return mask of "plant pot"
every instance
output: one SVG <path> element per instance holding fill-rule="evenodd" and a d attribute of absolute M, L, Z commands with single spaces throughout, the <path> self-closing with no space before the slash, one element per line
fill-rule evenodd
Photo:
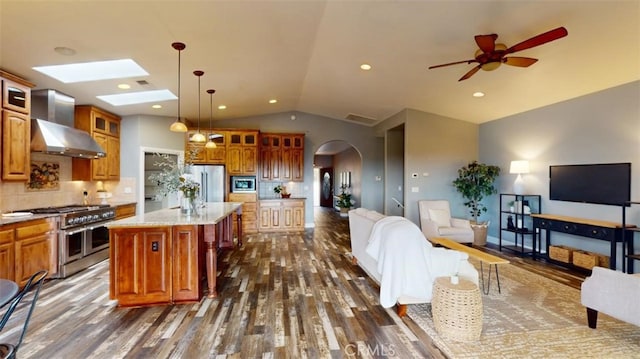
<path fill-rule="evenodd" d="M 285 194 L 281 193 L 281 198 L 290 198 L 291 194 L 289 193 Z"/>
<path fill-rule="evenodd" d="M 350 208 L 342 207 L 340 207 L 340 216 L 343 217 L 348 217 L 348 213 Z"/>
<path fill-rule="evenodd" d="M 478 224 L 476 223 L 471 223 L 471 227 L 474 233 L 474 239 L 473 244 L 477 246 L 485 246 L 487 242 L 487 239 L 489 222 L 485 222 L 487 223 L 482 223 Z"/>

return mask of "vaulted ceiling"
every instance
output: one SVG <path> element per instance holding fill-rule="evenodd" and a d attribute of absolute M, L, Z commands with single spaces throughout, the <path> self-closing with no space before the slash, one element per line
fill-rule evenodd
<path fill-rule="evenodd" d="M 180 41 L 188 45 L 182 53 L 181 107 L 183 118 L 198 119 L 198 89 L 193 70 L 203 70 L 200 115 L 204 122 L 210 115 L 208 88 L 215 88 L 214 105 L 225 104 L 226 110 L 213 109 L 213 119 L 229 119 L 271 113 L 300 111 L 372 125 L 407 107 L 480 124 L 640 79 L 640 1 L 318 1 L 45 1 L 1 0 L 0 5 L 0 68 L 24 77 L 37 84 L 37 88 L 54 88 L 75 97 L 78 104 L 93 104 L 123 116 L 141 114 L 177 116 L 177 100 L 164 102 L 162 109 L 152 109 L 149 104 L 113 107 L 94 97 L 113 93 L 167 88 L 177 94 L 177 51 L 171 47 L 171 42 Z M 497 33 L 499 41 L 509 46 L 559 26 L 568 29 L 568 36 L 550 43 L 523 51 L 518 55 L 540 59 L 528 69 L 503 65 L 495 71 L 480 71 L 467 81 L 457 80 L 475 65 L 463 64 L 428 70 L 428 66 L 473 58 L 477 47 L 473 35 Z M 31 69 L 36 66 L 117 59 L 132 58 L 150 73 L 146 77 L 70 84 L 63 84 Z M 75 56 L 64 56 L 53 50 L 60 46 L 75 49 Z M 131 90 L 117 90 L 116 85 L 123 82 L 131 84 Z M 359 70 L 362 62 L 372 65 L 371 71 Z M 486 93 L 484 98 L 471 97 L 476 90 Z M 269 99 L 278 99 L 277 104 L 268 104 Z"/>

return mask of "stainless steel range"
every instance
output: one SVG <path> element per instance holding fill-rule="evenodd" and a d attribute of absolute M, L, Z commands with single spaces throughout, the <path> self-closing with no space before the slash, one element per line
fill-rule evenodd
<path fill-rule="evenodd" d="M 107 205 L 103 206 L 72 205 L 71 206 L 39 208 L 29 211 L 33 213 L 59 213 L 60 228 L 58 238 L 58 277 L 63 278 L 82 270 L 109 257 L 109 233 L 105 224 L 115 219 L 115 209 Z"/>

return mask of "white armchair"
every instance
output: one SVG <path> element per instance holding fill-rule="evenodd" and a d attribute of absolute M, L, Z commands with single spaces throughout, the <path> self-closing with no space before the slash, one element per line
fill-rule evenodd
<path fill-rule="evenodd" d="M 418 200 L 419 209 L 421 230 L 427 238 L 438 237 L 445 237 L 460 243 L 473 243 L 474 237 L 474 233 L 471 227 L 469 220 L 451 217 L 449 202 L 445 200 Z"/>

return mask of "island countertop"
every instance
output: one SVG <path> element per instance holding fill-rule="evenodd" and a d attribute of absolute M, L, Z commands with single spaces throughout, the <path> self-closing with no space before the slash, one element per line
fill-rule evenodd
<path fill-rule="evenodd" d="M 204 207 L 200 208 L 197 215 L 186 215 L 181 212 L 179 207 L 163 209 L 146 213 L 141 213 L 135 216 L 113 221 L 104 225 L 109 228 L 126 227 L 141 227 L 162 226 L 185 225 L 199 225 L 214 224 L 219 222 L 233 212 L 238 210 L 242 204 L 241 202 L 207 202 Z"/>

